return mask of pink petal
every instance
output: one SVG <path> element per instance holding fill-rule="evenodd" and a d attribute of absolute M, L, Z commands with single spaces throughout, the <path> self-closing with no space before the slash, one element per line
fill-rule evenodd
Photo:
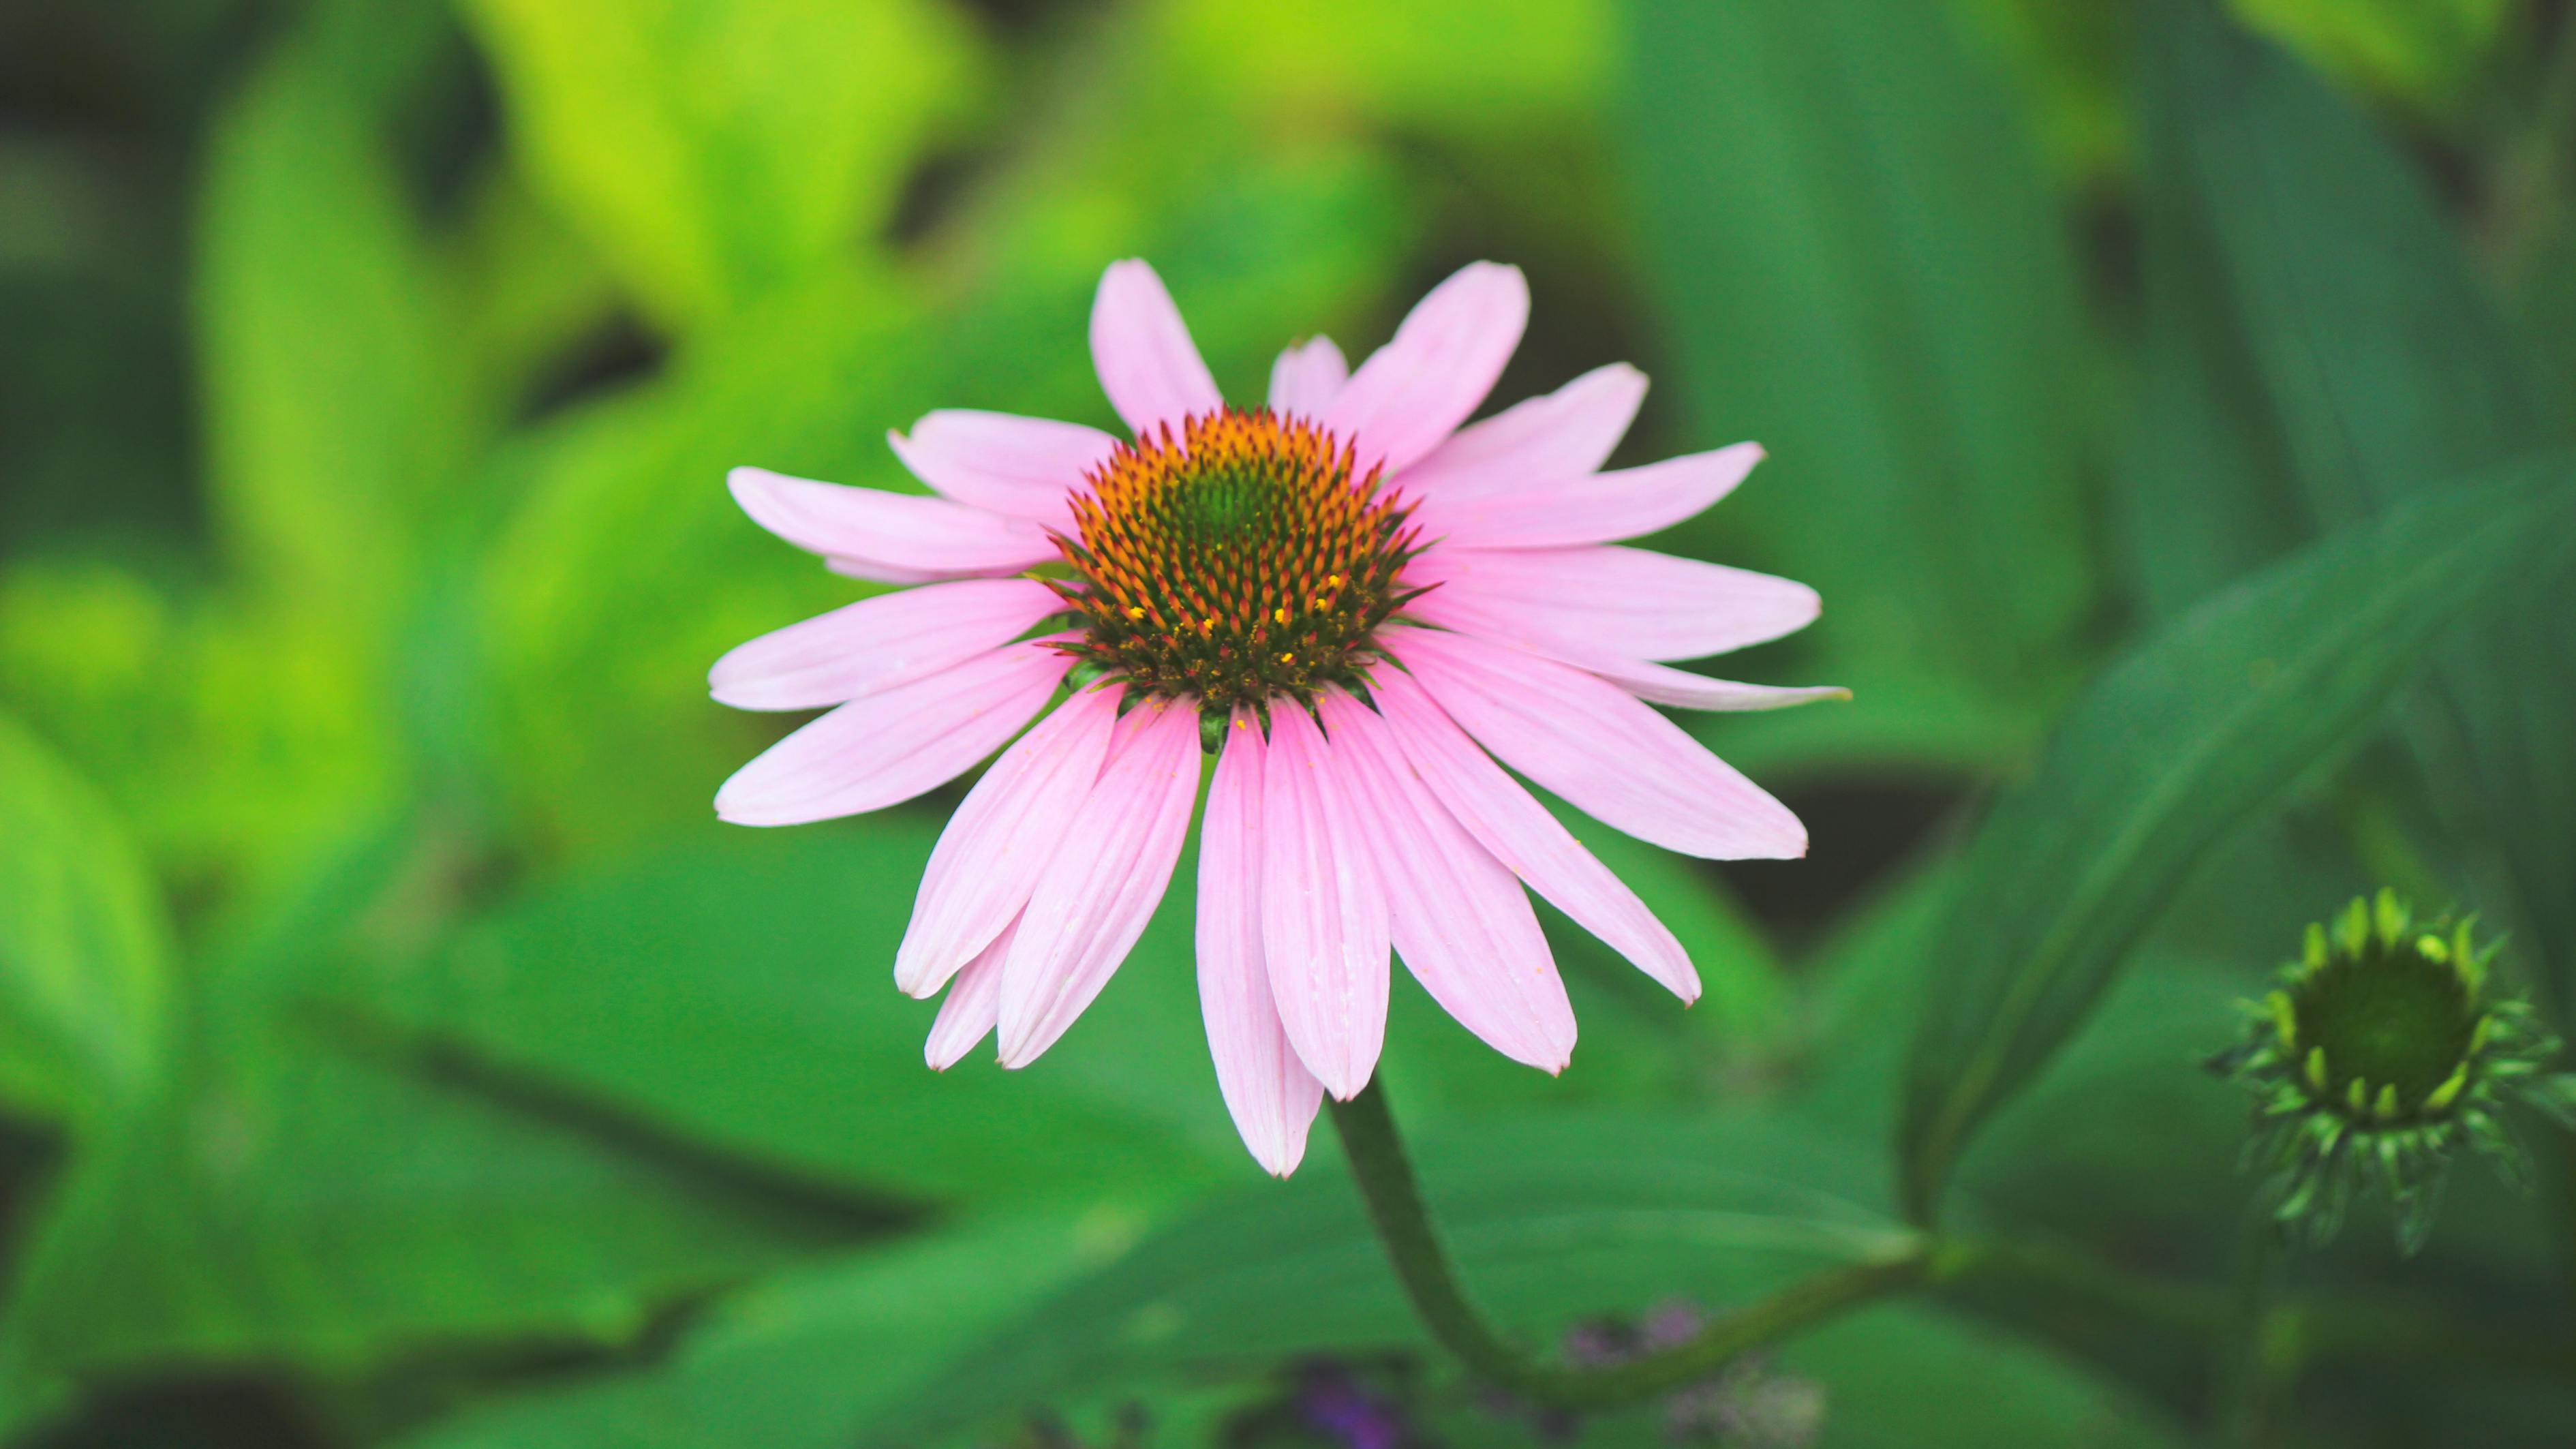
<path fill-rule="evenodd" d="M 1218 411 L 1223 402 L 1174 302 L 1153 268 L 1139 259 L 1114 262 L 1105 273 L 1097 293 L 1089 327 L 1096 372 L 1113 407 L 1136 435 L 1142 437 L 1163 425 L 1177 433 L 1186 418 Z"/>
<path fill-rule="evenodd" d="M 998 576 L 1023 571 L 1015 568 L 968 571 L 951 571 L 909 568 L 861 559 L 826 556 L 825 562 L 827 569 L 839 575 L 889 585 L 912 586 L 965 578 Z"/>
<path fill-rule="evenodd" d="M 921 417 L 910 436 L 889 432 L 889 443 L 909 470 L 941 495 L 959 503 L 1034 522 L 1070 534 L 1076 527 L 1068 499 L 1087 486 L 1086 475 L 1108 462 L 1118 441 L 1097 429 L 1073 423 L 972 410 L 942 410 Z"/>
<path fill-rule="evenodd" d="M 957 972 L 935 1018 L 925 1045 L 925 1060 L 933 1070 L 945 1072 L 993 1030 L 997 1020 L 1004 963 L 1019 924 L 1014 917 L 975 958 Z"/>
<path fill-rule="evenodd" d="M 1573 480 L 1562 486 L 1452 502 L 1434 495 L 1426 496 L 1417 517 L 1426 538 L 1441 538 L 1469 548 L 1546 548 L 1612 542 L 1654 533 L 1697 515 L 1730 493 L 1765 455 L 1757 444 L 1740 443 L 1727 448 Z"/>
<path fill-rule="evenodd" d="M 1024 1067 L 1051 1046 L 1095 998 L 1140 936 L 1165 892 L 1187 831 L 1201 771 L 1197 709 L 1181 701 L 1137 704 L 1119 723 L 1107 768 L 1061 838 L 1032 895 L 1005 968 L 999 1017 L 1002 1065 Z"/>
<path fill-rule="evenodd" d="M 1769 686 L 1718 679 L 1659 664 L 1607 655 L 1589 659 L 1567 660 L 1644 700 L 1673 707 L 1730 712 L 1758 712 L 1850 697 L 1849 689 L 1834 686 L 1802 687 Z"/>
<path fill-rule="evenodd" d="M 925 869 L 908 929 L 898 950 L 894 981 L 908 995 L 925 998 L 988 943 L 1027 903 L 1039 877 L 1098 778 L 1108 752 L 1120 694 L 1115 688 L 1079 692 L 1010 747 L 979 780 L 947 823 Z"/>
<path fill-rule="evenodd" d="M 1790 580 L 1635 548 L 1594 546 L 1563 549 L 1497 550 L 1437 546 L 1417 556 L 1405 570 L 1406 583 L 1439 585 L 1407 607 L 1408 613 L 1443 626 L 1518 643 L 1564 658 L 1610 653 L 1637 659 L 1666 660 L 1705 657 L 1781 637 L 1815 620 L 1821 606 L 1814 590 Z"/>
<path fill-rule="evenodd" d="M 719 790 L 715 804 L 720 819 L 747 825 L 794 824 L 872 811 L 915 797 L 952 779 L 1006 743 L 1049 699 L 1072 662 L 1069 656 L 1034 641 L 1009 645 L 947 670 L 840 706 L 797 730 L 737 771 Z"/>
<path fill-rule="evenodd" d="M 1322 1086 L 1297 1057 L 1282 1028 L 1263 954 L 1261 898 L 1261 815 L 1265 745 L 1252 711 L 1242 708 L 1235 715 L 1208 791 L 1200 832 L 1196 957 L 1202 1010 L 1221 1093 L 1247 1147 L 1265 1170 L 1284 1179 L 1302 1160 L 1311 1123 L 1321 1103 Z"/>
<path fill-rule="evenodd" d="M 848 701 L 942 671 L 1014 639 L 1063 606 L 1051 590 L 1031 579 L 953 581 L 867 599 L 759 637 L 728 652 L 710 670 L 710 690 L 716 701 L 742 709 L 779 710 L 816 708 Z"/>
<path fill-rule="evenodd" d="M 1390 473 L 1401 472 L 1447 439 L 1487 396 L 1518 343 L 1529 313 L 1527 282 L 1517 268 L 1480 261 L 1461 269 L 1426 295 L 1403 321 L 1393 339 L 1364 362 L 1323 415 L 1323 426 L 1355 447 L 1361 472 L 1381 462 Z"/>
<path fill-rule="evenodd" d="M 1688 1002 L 1697 1000 L 1702 987 L 1683 947 L 1634 892 L 1574 838 L 1559 821 L 1468 738 L 1411 676 L 1399 670 L 1379 670 L 1371 686 L 1390 729 L 1423 782 L 1477 842 L 1557 909 Z"/>
<path fill-rule="evenodd" d="M 1347 796 L 1347 764 L 1337 758 L 1304 710 L 1284 702 L 1272 709 L 1262 793 L 1262 939 L 1273 995 L 1285 1033 L 1308 1070 L 1338 1099 L 1347 1100 L 1367 1085 L 1382 1046 L 1389 988 L 1390 943 L 1388 907 Z"/>
<path fill-rule="evenodd" d="M 1380 717 L 1336 689 L 1320 705 L 1338 759 L 1349 763 L 1373 856 L 1389 900 L 1393 947 L 1436 1001 L 1471 1032 L 1512 1059 L 1557 1074 L 1569 1063 L 1577 1025 L 1540 925 L 1519 880 L 1469 835 L 1424 786 Z"/>
<path fill-rule="evenodd" d="M 1462 429 L 1405 472 L 1404 485 L 1409 495 L 1455 499 L 1560 487 L 1598 472 L 1625 435 L 1647 391 L 1646 375 L 1621 362 L 1589 371 L 1549 395 L 1528 399 L 1499 414 Z"/>
<path fill-rule="evenodd" d="M 1798 857 L 1806 851 L 1806 830 L 1788 810 L 1669 721 L 1622 690 L 1584 671 L 1516 649 L 1453 633 L 1416 629 L 1393 631 L 1394 652 L 1447 712 L 1507 764 L 1614 828 L 1680 853 L 1717 859 Z"/>
<path fill-rule="evenodd" d="M 1274 413 L 1313 420 L 1321 417 L 1348 380 L 1348 366 L 1338 348 L 1329 338 L 1319 336 L 1284 350 L 1273 366 L 1267 404 Z"/>
<path fill-rule="evenodd" d="M 1014 573 L 1058 557 L 1052 545 L 1037 524 L 940 499 L 798 479 L 757 468 L 739 467 L 728 473 L 728 485 L 738 503 L 755 522 L 793 545 L 868 569 L 887 568 L 919 577 Z"/>

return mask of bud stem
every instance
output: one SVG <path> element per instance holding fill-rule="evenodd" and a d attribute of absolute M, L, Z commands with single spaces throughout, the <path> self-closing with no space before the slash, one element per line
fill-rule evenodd
<path fill-rule="evenodd" d="M 1549 1363 L 1507 1342 L 1468 1300 L 1428 1213 L 1381 1086 L 1374 1080 L 1349 1102 L 1331 1102 L 1335 1124 L 1376 1232 L 1415 1312 L 1438 1340 L 1480 1376 L 1544 1407 L 1602 1410 L 1632 1404 L 1706 1380 L 1740 1354 L 1848 1309 L 1922 1286 L 1934 1276 L 1935 1258 L 1929 1244 L 1916 1240 L 1898 1255 L 1863 1261 L 1811 1277 L 1708 1323 L 1695 1338 L 1607 1370 L 1574 1370 Z"/>

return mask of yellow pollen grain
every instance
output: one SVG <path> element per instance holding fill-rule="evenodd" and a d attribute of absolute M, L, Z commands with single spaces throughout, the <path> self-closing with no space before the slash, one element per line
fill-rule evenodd
<path fill-rule="evenodd" d="M 1274 621 L 1279 624 L 1284 625 L 1289 622 L 1289 612 L 1282 606 L 1275 609 L 1273 615 Z"/>
<path fill-rule="evenodd" d="M 1130 606 L 1124 611 L 1131 620 L 1142 620 L 1145 616 L 1145 610 L 1139 606 Z"/>
<path fill-rule="evenodd" d="M 1326 581 L 1328 588 L 1338 589 L 1341 585 L 1342 581 L 1338 573 L 1326 575 Z"/>
<path fill-rule="evenodd" d="M 1283 664 L 1293 663 L 1294 659 L 1293 652 L 1280 654 L 1280 662 Z"/>

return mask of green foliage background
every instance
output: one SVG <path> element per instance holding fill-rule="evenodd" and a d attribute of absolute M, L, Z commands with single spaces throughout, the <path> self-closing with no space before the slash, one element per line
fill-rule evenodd
<path fill-rule="evenodd" d="M 703 671 L 726 646 L 861 593 L 741 518 L 720 485 L 731 464 L 910 490 L 882 435 L 939 405 L 1110 421 L 1082 345 L 1091 285 L 1112 257 L 1153 259 L 1231 396 L 1254 397 L 1279 346 L 1319 330 L 1366 350 L 1430 281 L 1479 256 L 1526 267 L 1536 313 L 1501 400 L 1628 357 L 1658 378 L 1626 460 L 1758 437 L 1772 457 L 1743 495 L 1660 542 L 1815 583 L 1824 621 L 1728 672 L 1851 686 L 1851 705 L 1686 721 L 1810 820 L 1811 860 L 1713 869 L 1573 822 L 1686 940 L 1710 987 L 1688 1014 L 1552 917 L 1584 1044 L 1558 1081 L 1510 1067 L 1399 985 L 1384 1071 L 1478 1296 L 1535 1343 L 1593 1315 L 1734 1301 L 1937 1225 L 2033 1266 L 1844 1319 L 1781 1352 L 1828 1394 L 1828 1445 L 2170 1445 L 2205 1437 L 2248 1181 L 2234 1173 L 2243 1103 L 2192 1067 L 2312 917 L 2383 881 L 2507 931 L 2511 984 L 2576 1021 L 2576 469 L 2563 447 L 2576 296 L 2576 5 L 2548 0 L 1312 0 L 103 0 L 0 10 L 0 1425 L 25 1444 L 722 1449 L 1024 1443 L 1041 1413 L 1092 1443 L 1142 1405 L 1156 1444 L 1252 1443 L 1295 1362 L 1410 1363 L 1442 1443 L 1532 1442 L 1452 1375 L 1399 1300 L 1325 1136 L 1293 1183 L 1262 1179 L 1225 1122 L 1197 1022 L 1184 892 L 1075 1032 L 1030 1071 L 922 1069 L 928 1015 L 884 974 L 951 791 L 882 816 L 776 833 L 718 827 L 712 790 L 784 724 L 711 705 Z M 2266 1433 L 2277 1444 L 2506 1446 L 2576 1438 L 2576 1151 L 2541 1133 L 2535 1197 L 2465 1171 L 2428 1252 L 2400 1263 L 2375 1218 L 2305 1264 Z M 1651 1413 L 1588 1424 L 1584 1444 L 1657 1443 Z"/>

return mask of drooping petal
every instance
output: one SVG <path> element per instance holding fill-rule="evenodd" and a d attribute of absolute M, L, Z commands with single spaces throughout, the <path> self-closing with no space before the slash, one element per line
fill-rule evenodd
<path fill-rule="evenodd" d="M 1236 712 L 1208 790 L 1200 832 L 1196 956 L 1202 1010 L 1221 1094 L 1245 1144 L 1263 1169 L 1284 1178 L 1300 1163 L 1324 1089 L 1295 1053 L 1281 1025 L 1263 952 L 1261 815 L 1265 745 L 1256 718 L 1247 707 Z"/>
<path fill-rule="evenodd" d="M 1354 447 L 1360 472 L 1382 463 L 1389 473 L 1399 473 L 1447 439 L 1487 396 L 1518 343 L 1527 319 L 1529 298 L 1525 279 L 1517 268 L 1480 261 L 1459 270 L 1418 302 L 1391 340 L 1361 365 L 1324 413 L 1323 426 Z"/>
<path fill-rule="evenodd" d="M 947 823 L 925 869 L 910 923 L 898 952 L 894 974 L 897 986 L 911 996 L 926 997 L 986 945 L 1003 923 L 1016 918 L 1102 771 L 1117 714 L 1118 690 L 1096 689 L 1078 693 L 1009 748 L 976 784 Z"/>
<path fill-rule="evenodd" d="M 1837 686 L 1770 686 L 1718 679 L 1656 663 L 1610 656 L 1568 661 L 1613 683 L 1640 699 L 1673 707 L 1725 712 L 1759 712 L 1851 697 L 1848 689 Z"/>
<path fill-rule="evenodd" d="M 1597 472 L 1624 436 L 1646 394 L 1647 376 L 1633 367 L 1620 362 L 1589 371 L 1550 394 L 1526 400 L 1501 413 L 1463 428 L 1405 472 L 1404 487 L 1410 495 L 1456 500 L 1566 487 Z"/>
<path fill-rule="evenodd" d="M 1014 639 L 1064 604 L 1042 584 L 1028 579 L 990 579 L 942 583 L 867 599 L 764 635 L 727 652 L 710 671 L 710 690 L 716 701 L 741 709 L 778 710 L 817 708 L 845 702 L 942 671 Z"/>
<path fill-rule="evenodd" d="M 1214 412 L 1222 406 L 1221 396 L 1165 286 L 1147 262 L 1130 259 L 1111 264 L 1103 276 L 1091 315 L 1090 338 L 1097 375 L 1114 409 L 1139 438 L 1166 424 L 1177 434 L 1185 417 Z"/>
<path fill-rule="evenodd" d="M 1075 526 L 1069 499 L 1086 485 L 1086 475 L 1109 460 L 1118 441 L 1102 431 L 1074 423 L 973 410 L 941 410 L 922 417 L 909 436 L 889 432 L 889 444 L 910 471 L 943 496 L 954 501 L 1070 533 Z"/>
<path fill-rule="evenodd" d="M 1390 633 L 1394 652 L 1445 710 L 1485 747 L 1531 779 L 1618 830 L 1678 852 L 1713 859 L 1792 858 L 1805 854 L 1807 833 L 1792 813 L 1650 707 L 1593 674 L 1521 650 L 1455 633 L 1411 628 Z"/>
<path fill-rule="evenodd" d="M 996 1027 L 1004 964 L 1018 924 L 1014 917 L 986 947 L 954 975 L 925 1044 L 925 1061 L 934 1071 L 946 1071 Z"/>
<path fill-rule="evenodd" d="M 1453 501 L 1427 494 L 1416 517 L 1425 535 L 1471 549 L 1546 548 L 1614 542 L 1653 533 L 1697 515 L 1730 493 L 1765 455 L 1757 444 L 1741 443 L 1722 449 L 1574 480 L 1563 486 Z"/>
<path fill-rule="evenodd" d="M 1702 986 L 1683 946 L 1629 887 L 1576 840 L 1552 814 L 1477 746 L 1408 673 L 1380 669 L 1372 677 L 1372 692 L 1420 779 L 1476 841 L 1538 894 L 1688 1003 L 1698 998 Z"/>
<path fill-rule="evenodd" d="M 1185 702 L 1149 702 L 1135 706 L 1119 724 L 1107 766 L 1061 839 L 1036 884 L 1005 967 L 999 1016 L 1001 1061 L 1008 1069 L 1026 1066 L 1055 1042 L 1097 995 L 1133 947 L 1163 896 L 1185 838 L 1199 779 L 1200 743 L 1196 709 Z"/>
<path fill-rule="evenodd" d="M 1542 931 L 1520 881 L 1466 832 L 1424 786 L 1378 716 L 1336 689 L 1319 705 L 1338 759 L 1347 762 L 1357 789 L 1352 792 L 1389 902 L 1393 948 L 1436 1001 L 1479 1038 L 1516 1061 L 1557 1074 L 1568 1064 L 1576 1037 L 1576 1020 Z"/>
<path fill-rule="evenodd" d="M 1318 336 L 1284 350 L 1274 364 L 1267 401 L 1273 413 L 1313 420 L 1321 417 L 1348 380 L 1349 368 L 1339 349 L 1328 337 Z"/>
<path fill-rule="evenodd" d="M 1002 746 L 1045 705 L 1072 662 L 1069 656 L 1033 641 L 1008 645 L 942 672 L 840 706 L 787 736 L 737 772 L 719 789 L 715 802 L 719 818 L 745 826 L 804 823 L 885 808 L 944 784 Z"/>
<path fill-rule="evenodd" d="M 865 568 L 886 569 L 918 578 L 1010 574 L 1057 557 L 1043 530 L 1034 523 L 946 500 L 794 478 L 757 468 L 739 467 L 728 473 L 728 486 L 741 508 L 761 526 L 796 546 Z"/>
<path fill-rule="evenodd" d="M 1406 607 L 1408 613 L 1446 627 L 1517 643 L 1566 659 L 1611 654 L 1646 660 L 1694 659 L 1784 637 L 1816 619 L 1821 605 L 1813 588 L 1773 576 L 1625 546 L 1485 550 L 1446 546 L 1425 550 L 1406 566 L 1406 583 L 1437 586 Z"/>
<path fill-rule="evenodd" d="M 1346 769 L 1303 709 L 1284 703 L 1271 710 L 1271 733 L 1263 769 L 1261 898 L 1263 950 L 1281 1023 L 1300 1060 L 1337 1099 L 1348 1100 L 1368 1083 L 1383 1043 L 1391 950 L 1387 904 L 1346 796 Z"/>

